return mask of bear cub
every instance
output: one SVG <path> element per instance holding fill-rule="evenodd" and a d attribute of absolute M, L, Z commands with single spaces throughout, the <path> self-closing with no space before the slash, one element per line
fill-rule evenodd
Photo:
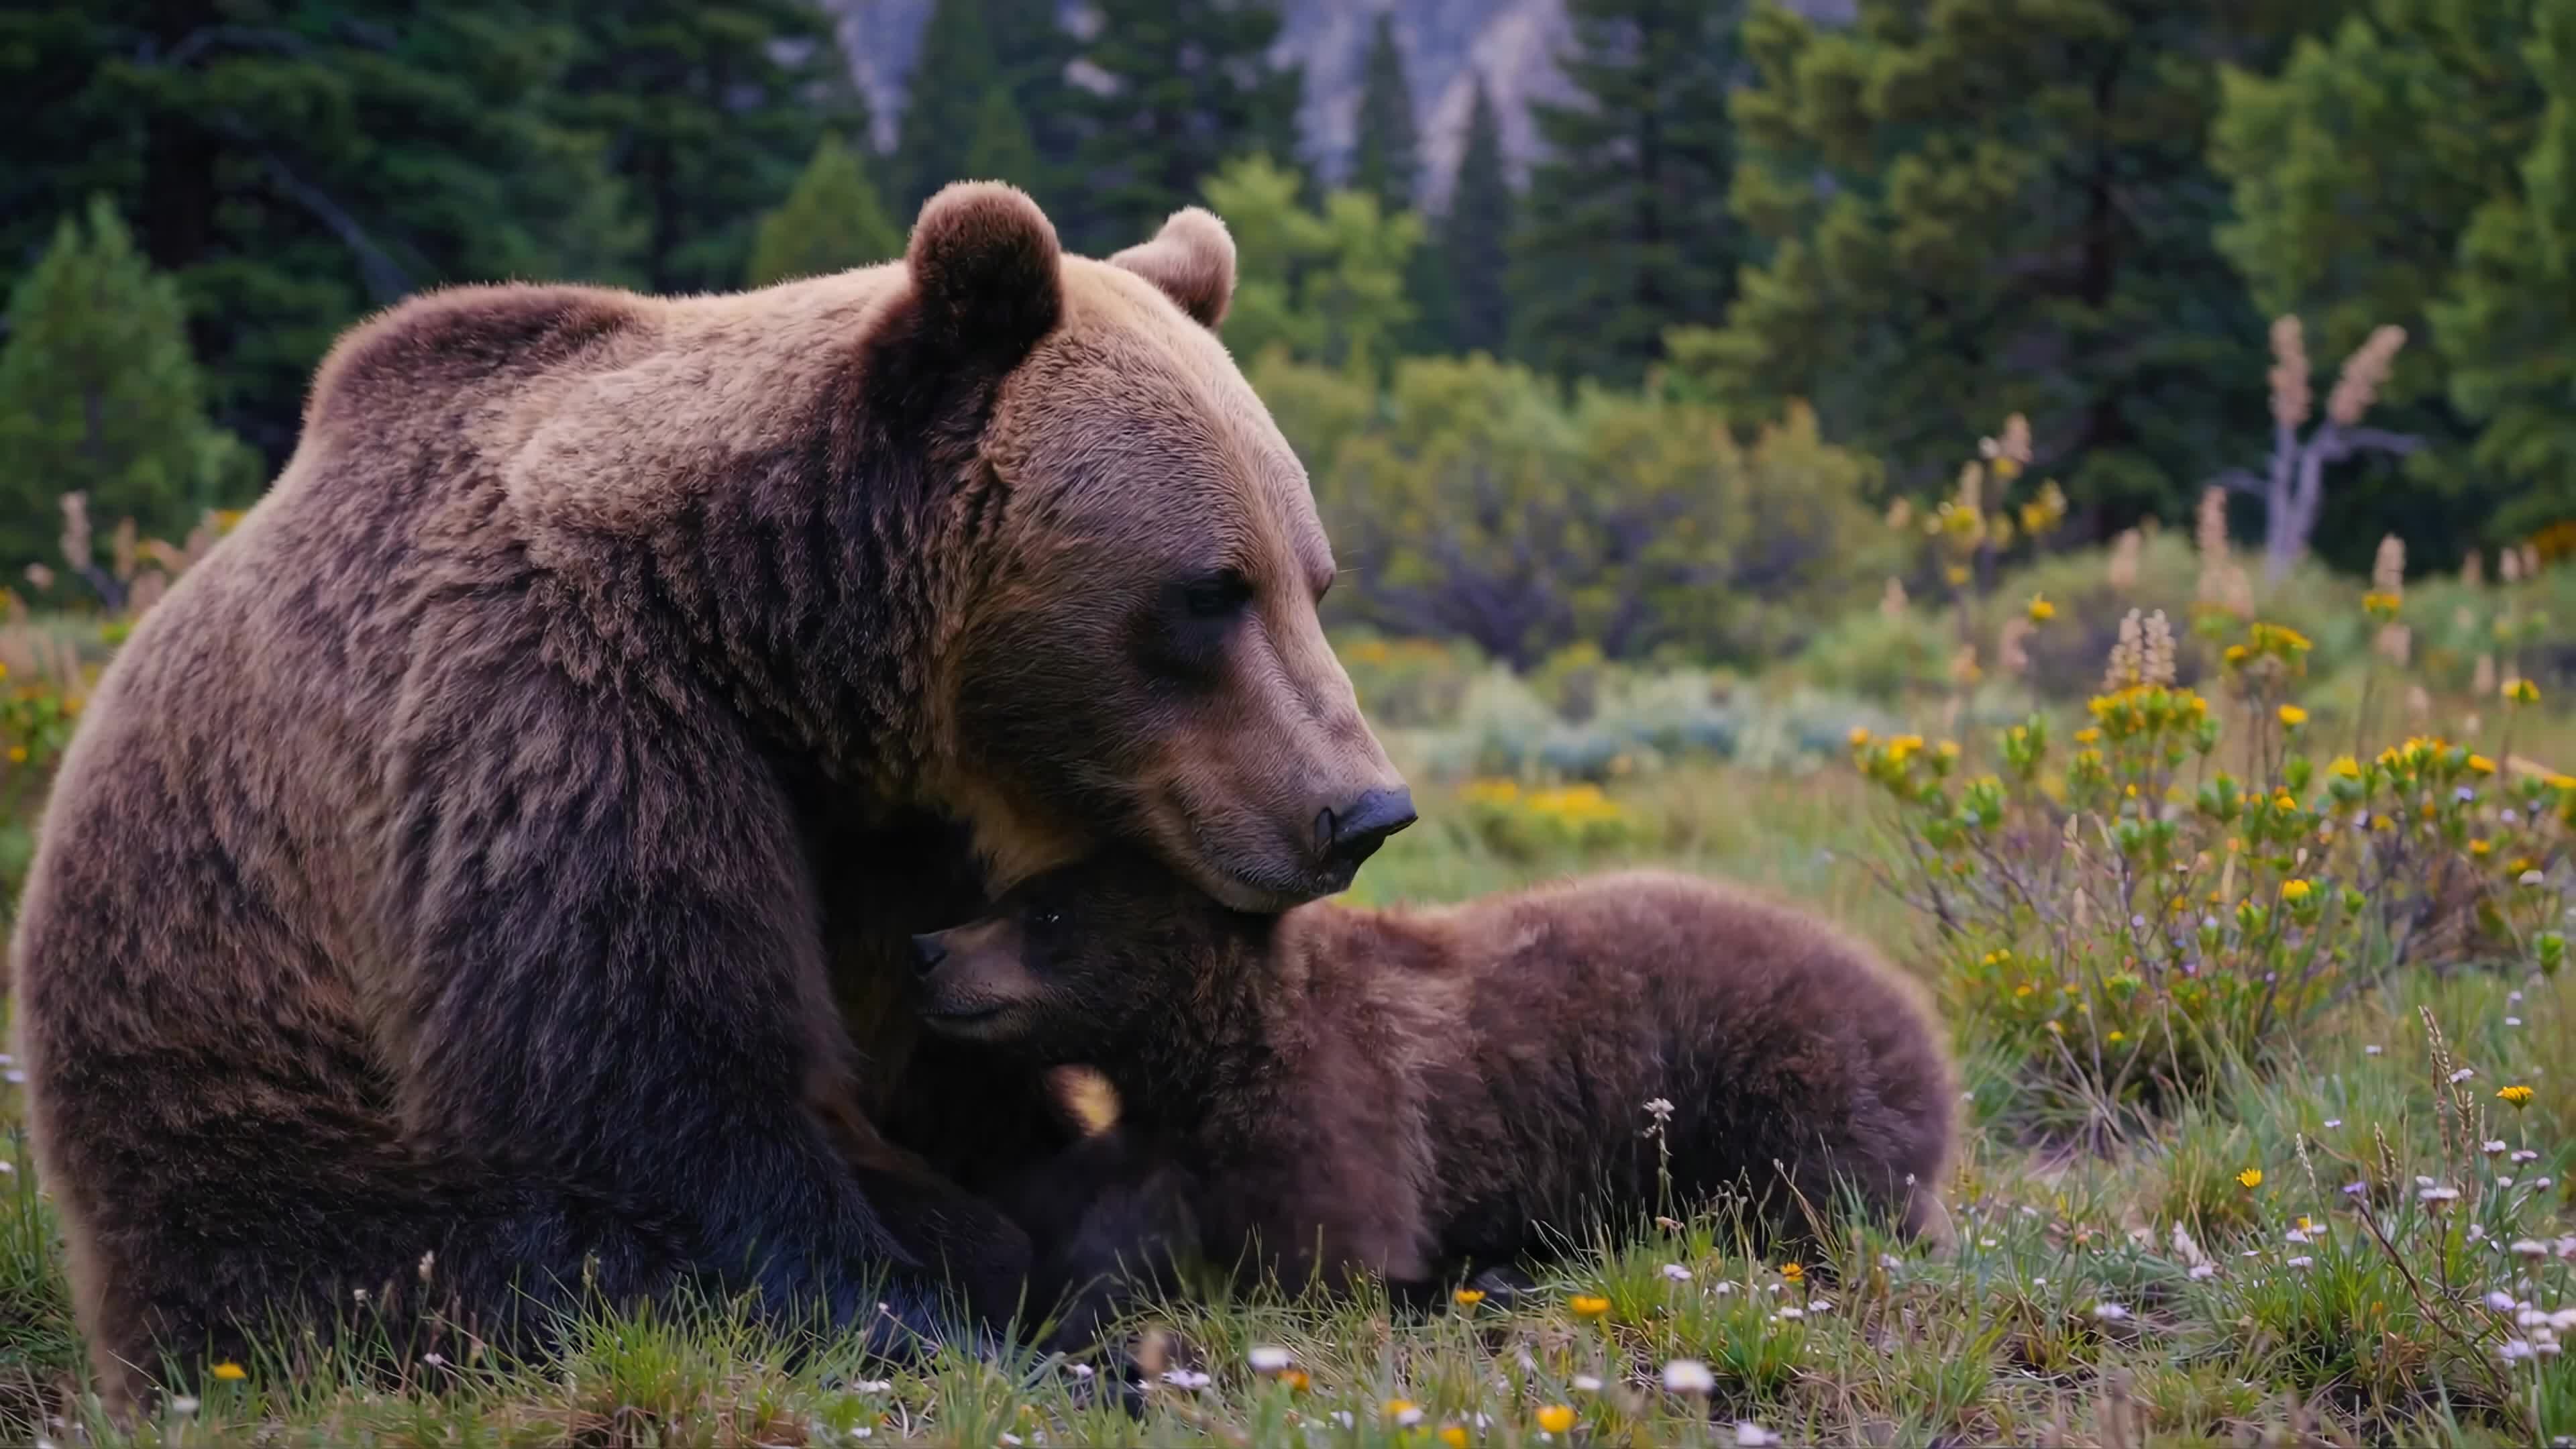
<path fill-rule="evenodd" d="M 1913 1235 L 1934 1229 L 1955 1134 L 1956 1075 L 1920 993 L 1864 945 L 1813 916 L 1703 878 L 1649 871 L 1606 874 L 1446 908 L 1379 912 L 1319 902 L 1273 916 L 1228 911 L 1148 859 L 1119 853 L 1040 876 L 1005 895 L 986 919 L 915 939 L 927 1025 L 1038 1064 L 1091 1064 L 1109 1079 L 1123 1106 L 1114 1134 L 1078 1150 L 1063 1219 L 1112 1252 L 1071 1199 L 1106 1189 L 1132 1249 L 1159 1233 L 1245 1271 L 1273 1270 L 1287 1287 L 1375 1273 L 1399 1289 L 1426 1288 L 1562 1249 L 1597 1223 L 1619 1224 L 1658 1210 L 1665 1170 L 1678 1207 L 1733 1190 L 1768 1236 L 1800 1232 L 1799 1200 L 1829 1211 L 1847 1191 L 1879 1219 Z M 1172 1187 L 1154 1207 L 1101 1182 L 1109 1160 Z"/>

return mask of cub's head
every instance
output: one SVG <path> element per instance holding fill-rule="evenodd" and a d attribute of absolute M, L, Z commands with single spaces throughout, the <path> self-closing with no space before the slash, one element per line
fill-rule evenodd
<path fill-rule="evenodd" d="M 1147 857 L 1116 852 L 1039 875 L 1007 892 L 983 920 L 913 938 L 922 1018 L 931 1029 L 948 1036 L 1005 1046 L 1041 1062 L 1056 1064 L 1130 1058 L 1142 1033 L 1205 1035 L 1191 1015 L 1211 1002 L 1216 986 L 1242 979 L 1275 918 L 1233 913 Z"/>
<path fill-rule="evenodd" d="M 1060 255 L 1046 218 L 1019 192 L 983 184 L 948 188 L 926 204 L 906 258 L 924 324 L 1003 349 L 1008 361 L 957 507 L 967 560 L 947 601 L 931 700 L 951 795 L 1005 882 L 1120 841 L 1144 847 L 1207 894 L 1243 910 L 1275 910 L 1342 889 L 1385 838 L 1414 820 L 1409 791 L 1362 717 L 1316 615 L 1336 569 L 1301 466 L 1215 336 L 1234 284 L 1234 245 L 1216 217 L 1195 208 L 1176 213 L 1152 240 L 1102 261 Z"/>

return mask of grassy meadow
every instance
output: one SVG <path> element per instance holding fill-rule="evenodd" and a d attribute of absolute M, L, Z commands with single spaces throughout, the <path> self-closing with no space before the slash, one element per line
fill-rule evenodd
<path fill-rule="evenodd" d="M 120 1430 L 85 1403 L 54 1233 L 5 1088 L 0 1113 L 0 1440 L 71 1442 L 774 1444 L 1752 1444 L 2553 1443 L 2576 1436 L 2576 1370 L 2556 1349 L 2575 1330 L 2576 994 L 2563 963 L 2576 746 L 2537 583 L 2295 580 L 2257 611 L 2193 603 L 2191 550 L 2168 537 L 2054 560 L 1949 605 L 1867 608 L 1762 678 L 1609 664 L 1579 651 L 1515 678 L 1440 645 L 1353 635 L 1340 646 L 1366 703 L 1416 783 L 1423 818 L 1366 868 L 1352 898 L 1368 905 L 1456 899 L 1602 865 L 1653 861 L 1759 884 L 1853 924 L 1935 989 L 1968 1087 L 1949 1245 L 1904 1246 L 1845 1223 L 1809 1262 L 1750 1255 L 1721 1205 L 1637 1225 L 1537 1269 L 1546 1290 L 1510 1311 L 1477 1301 L 1411 1320 L 1370 1299 L 1336 1305 L 1216 1291 L 1139 1312 L 1118 1331 L 1154 1373 L 1142 1418 L 1094 1402 L 1086 1364 L 946 1354 L 921 1371 L 890 1371 L 842 1343 L 780 1340 L 709 1309 L 573 1324 L 561 1359 L 541 1365 L 415 1364 L 391 1384 L 287 1344 L 154 1422 Z M 2013 637 L 1961 668 L 1944 639 Z M 2169 592 L 2170 621 L 2129 615 Z"/>

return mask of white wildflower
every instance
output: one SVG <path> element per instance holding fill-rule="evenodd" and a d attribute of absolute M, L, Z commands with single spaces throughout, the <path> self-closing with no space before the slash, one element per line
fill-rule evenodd
<path fill-rule="evenodd" d="M 1793 1321 L 1802 1319 L 1806 1316 L 1804 1309 L 1792 1306 L 1780 1309 L 1774 1314 L 1775 1319 Z"/>
<path fill-rule="evenodd" d="M 1662 1371 L 1662 1382 L 1667 1390 L 1675 1393 L 1704 1394 L 1712 1393 L 1716 1387 L 1713 1375 L 1704 1362 L 1690 1359 L 1676 1359 L 1665 1364 Z"/>
<path fill-rule="evenodd" d="M 2509 1148 L 2509 1144 L 2502 1140 L 2492 1139 L 2482 1142 L 2482 1151 L 2491 1156 L 2504 1154 Z"/>
<path fill-rule="evenodd" d="M 2293 1268 L 2304 1269 L 2313 1266 L 2314 1260 L 2312 1256 L 2302 1255 L 2286 1259 L 2286 1266 Z"/>
<path fill-rule="evenodd" d="M 2535 1150 L 2521 1149 L 2511 1153 L 2508 1160 L 2513 1163 L 2518 1164 L 2536 1161 L 2539 1155 Z"/>
<path fill-rule="evenodd" d="M 2498 1312 L 2512 1312 L 2518 1305 L 2512 1294 L 2497 1290 L 2488 1292 L 2484 1301 L 2489 1308 Z"/>
<path fill-rule="evenodd" d="M 2196 1281 L 2207 1281 L 2216 1277 L 2219 1271 L 2214 1264 L 2203 1263 L 2190 1266 L 2187 1277 Z"/>
<path fill-rule="evenodd" d="M 200 1400 L 194 1397 L 182 1395 L 173 1397 L 168 1401 L 170 1410 L 176 1415 L 185 1416 L 194 1413 L 200 1405 Z"/>
<path fill-rule="evenodd" d="M 850 1385 L 851 1392 L 866 1395 L 883 1394 L 891 1391 L 893 1385 L 890 1380 L 857 1380 Z M 1086 1367 L 1078 1365 L 1074 1367 Z"/>
<path fill-rule="evenodd" d="M 1674 1282 L 1687 1282 L 1693 1278 L 1693 1272 L 1687 1267 L 1678 1263 L 1666 1263 L 1660 1270 L 1663 1277 Z"/>
<path fill-rule="evenodd" d="M 2337 1118 L 2332 1119 L 2326 1119 L 2323 1124 L 2323 1128 L 2330 1129 L 2338 1128 L 2343 1125 L 2343 1119 Z"/>
<path fill-rule="evenodd" d="M 1599 1377 L 1588 1374 L 1577 1374 L 1571 1381 L 1571 1388 L 1577 1392 L 1597 1393 L 1603 1388 L 1603 1382 Z"/>
<path fill-rule="evenodd" d="M 1738 1420 L 1735 1425 L 1735 1443 L 1739 1449 L 1760 1449 L 1764 1446 L 1775 1446 L 1781 1443 L 1780 1436 L 1750 1420 Z"/>
<path fill-rule="evenodd" d="M 1180 1368 L 1163 1371 L 1161 1381 L 1182 1389 L 1197 1390 L 1207 1388 L 1211 1381 L 1209 1375 L 1203 1372 Z"/>
<path fill-rule="evenodd" d="M 1251 1348 L 1247 1354 L 1247 1363 L 1257 1372 L 1272 1373 L 1289 1368 L 1293 1361 L 1293 1357 L 1289 1350 L 1279 1346 L 1264 1345 Z"/>
<path fill-rule="evenodd" d="M 2456 1200 L 2461 1196 L 2456 1188 L 2436 1186 L 2420 1189 L 2418 1194 L 2419 1200 L 2429 1204 L 2446 1204 Z"/>
<path fill-rule="evenodd" d="M 2454 1085 L 2462 1083 L 2473 1078 L 2476 1074 L 2473 1068 L 2462 1067 L 2450 1074 L 2447 1080 Z"/>
<path fill-rule="evenodd" d="M 2104 1302 L 2096 1305 L 2093 1310 L 2093 1318 L 2104 1321 L 2121 1321 L 2130 1317 L 2130 1312 L 2125 1306 L 2111 1302 Z"/>
<path fill-rule="evenodd" d="M 1674 1105 L 1670 1100 L 1658 1097 L 1650 1100 L 1643 1104 L 1643 1110 L 1659 1124 L 1668 1123 L 1674 1111 Z"/>
<path fill-rule="evenodd" d="M 2383 1047 L 2374 1044 L 2364 1046 L 2365 1056 L 2378 1056 L 2383 1054 Z"/>
<path fill-rule="evenodd" d="M 2529 1360 L 2534 1357 L 2536 1352 L 2534 1346 L 2527 1340 L 2516 1339 L 2506 1341 L 2498 1347 L 2498 1354 L 2505 1362 L 2510 1363 Z"/>
<path fill-rule="evenodd" d="M 2539 1239 L 2516 1239 L 2510 1246 L 2510 1251 L 2519 1256 L 2534 1259 L 2545 1259 L 2549 1253 L 2549 1246 Z"/>

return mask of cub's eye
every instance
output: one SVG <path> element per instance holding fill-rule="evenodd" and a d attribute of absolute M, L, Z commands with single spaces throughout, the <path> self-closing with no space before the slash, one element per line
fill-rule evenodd
<path fill-rule="evenodd" d="M 1194 580 L 1182 588 L 1181 600 L 1185 612 L 1194 619 L 1211 620 L 1231 616 L 1251 600 L 1252 591 L 1249 582 L 1240 574 L 1229 570 Z"/>
<path fill-rule="evenodd" d="M 1043 929 L 1050 929 L 1060 924 L 1060 914 L 1053 910 L 1040 910 L 1033 913 L 1030 919 L 1033 926 Z"/>

